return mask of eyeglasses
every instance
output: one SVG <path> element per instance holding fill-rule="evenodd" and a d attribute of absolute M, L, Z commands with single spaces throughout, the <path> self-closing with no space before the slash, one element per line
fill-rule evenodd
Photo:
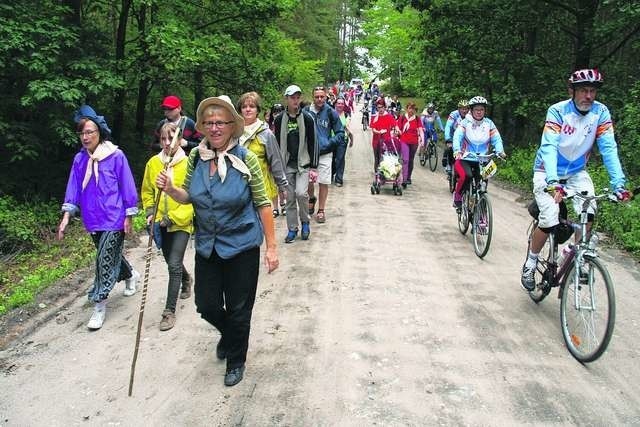
<path fill-rule="evenodd" d="M 220 129 L 226 128 L 225 127 L 230 124 L 235 122 L 233 120 L 231 121 L 208 121 L 202 122 L 203 126 L 208 129 L 215 127 L 216 127 Z"/>
<path fill-rule="evenodd" d="M 323 99 L 327 97 L 323 95 L 317 95 L 319 96 L 314 96 L 314 99 Z"/>
<path fill-rule="evenodd" d="M 162 109 L 162 110 L 166 111 L 170 111 L 175 109 L 179 107 L 172 107 L 174 108 L 170 107 L 165 106 L 161 107 Z"/>
<path fill-rule="evenodd" d="M 93 135 L 95 133 L 99 131 L 97 130 L 92 130 L 88 131 L 79 131 L 75 133 L 79 136 L 78 137 L 88 136 L 89 137 Z"/>

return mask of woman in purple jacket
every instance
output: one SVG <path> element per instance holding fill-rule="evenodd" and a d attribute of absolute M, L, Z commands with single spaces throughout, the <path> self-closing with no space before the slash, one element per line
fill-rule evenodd
<path fill-rule="evenodd" d="M 124 296 L 129 296 L 135 293 L 136 282 L 140 276 L 123 257 L 124 235 L 132 232 L 132 216 L 137 213 L 138 197 L 133 177 L 124 153 L 108 140 L 110 136 L 110 130 L 103 116 L 98 116 L 91 106 L 83 105 L 75 114 L 76 130 L 83 147 L 74 158 L 62 207 L 63 216 L 58 229 L 58 239 L 62 240 L 70 218 L 80 213 L 85 228 L 91 235 L 97 250 L 96 271 L 94 282 L 88 293 L 89 300 L 95 303 L 94 312 L 87 326 L 93 330 L 100 329 L 104 321 L 106 312 L 106 300 L 110 292 L 118 281 L 125 280 Z"/>

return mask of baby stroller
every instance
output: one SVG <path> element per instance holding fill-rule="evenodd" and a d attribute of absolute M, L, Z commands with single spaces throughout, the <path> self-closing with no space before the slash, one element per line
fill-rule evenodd
<path fill-rule="evenodd" d="M 371 186 L 371 194 L 379 194 L 381 186 L 389 182 L 393 182 L 393 191 L 394 195 L 402 195 L 402 189 L 401 185 L 403 181 L 402 174 L 402 161 L 399 148 L 400 142 L 395 136 L 389 142 L 381 141 L 378 148 L 380 155 L 380 161 Z"/>

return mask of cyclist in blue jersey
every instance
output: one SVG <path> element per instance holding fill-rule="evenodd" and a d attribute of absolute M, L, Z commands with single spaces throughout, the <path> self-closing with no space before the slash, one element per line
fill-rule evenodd
<path fill-rule="evenodd" d="M 444 136 L 446 148 L 443 154 L 442 165 L 448 172 L 452 167 L 454 162 L 452 143 L 453 135 L 460 122 L 465 118 L 469 111 L 469 105 L 467 100 L 463 99 L 458 102 L 458 108 L 450 113 L 447 119 L 444 129 Z"/>
<path fill-rule="evenodd" d="M 534 231 L 527 259 L 522 269 L 521 284 L 525 290 L 532 291 L 535 287 L 535 272 L 538 256 L 549 234 L 559 223 L 559 203 L 567 191 L 574 192 L 586 191 L 589 196 L 594 195 L 594 184 L 585 168 L 594 144 L 597 144 L 610 180 L 610 185 L 619 200 L 625 201 L 630 199 L 630 193 L 625 187 L 626 181 L 619 159 L 610 112 L 605 105 L 595 100 L 597 93 L 603 82 L 603 77 L 597 69 L 582 69 L 574 72 L 569 79 L 571 98 L 552 105 L 547 111 L 540 147 L 537 152 L 534 164 L 533 187 L 534 196 L 539 209 L 538 226 Z M 588 229 L 589 231 L 595 214 L 595 203 L 588 210 L 589 220 Z M 577 214 L 581 211 L 581 201 L 575 200 L 573 205 Z"/>
<path fill-rule="evenodd" d="M 454 193 L 454 207 L 460 208 L 462 201 L 462 191 L 472 173 L 478 180 L 480 176 L 480 169 L 477 155 L 487 154 L 490 144 L 500 157 L 506 157 L 501 137 L 493 121 L 485 116 L 488 101 L 483 96 L 477 96 L 468 101 L 471 112 L 469 116 L 463 119 L 454 132 L 453 141 L 453 148 L 455 160 L 454 169 L 458 177 Z"/>
<path fill-rule="evenodd" d="M 429 135 L 431 136 L 433 141 L 437 143 L 436 123 L 439 130 L 443 132 L 444 128 L 441 119 L 437 110 L 435 110 L 435 106 L 433 103 L 429 103 L 426 108 L 422 111 L 421 116 L 422 123 L 425 130 L 425 141 Z"/>

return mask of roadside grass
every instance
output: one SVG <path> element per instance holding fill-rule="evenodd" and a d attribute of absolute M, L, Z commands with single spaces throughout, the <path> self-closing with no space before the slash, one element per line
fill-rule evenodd
<path fill-rule="evenodd" d="M 0 274 L 0 316 L 13 309 L 33 302 L 38 293 L 57 281 L 78 269 L 88 266 L 95 257 L 95 249 L 90 237 L 86 232 L 79 221 L 72 221 L 68 227 L 64 241 L 60 242 L 55 240 L 53 233 L 47 240 L 30 251 L 19 255 L 5 263 Z"/>

